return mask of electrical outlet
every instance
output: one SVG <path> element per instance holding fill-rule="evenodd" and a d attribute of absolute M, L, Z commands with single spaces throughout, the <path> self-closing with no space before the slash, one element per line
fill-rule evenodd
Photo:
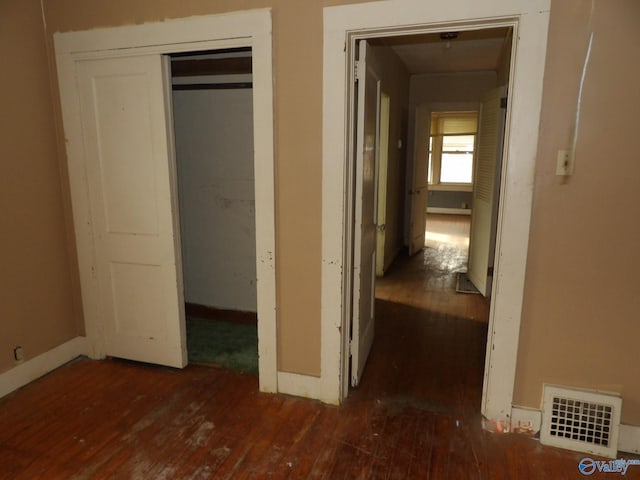
<path fill-rule="evenodd" d="M 20 346 L 16 346 L 13 350 L 14 357 L 15 363 L 21 363 L 24 359 L 24 355 L 23 348 Z"/>
<path fill-rule="evenodd" d="M 573 174 L 574 164 L 574 153 L 570 150 L 559 150 L 557 156 L 556 175 L 561 176 L 568 176 Z"/>

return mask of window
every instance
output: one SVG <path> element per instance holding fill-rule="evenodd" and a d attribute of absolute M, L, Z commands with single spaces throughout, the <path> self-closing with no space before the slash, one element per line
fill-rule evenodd
<path fill-rule="evenodd" d="M 431 116 L 431 128 L 429 146 L 429 155 L 428 180 L 430 185 L 462 185 L 471 186 L 473 179 L 473 167 L 474 153 L 477 134 L 477 122 L 478 112 L 433 112 Z"/>

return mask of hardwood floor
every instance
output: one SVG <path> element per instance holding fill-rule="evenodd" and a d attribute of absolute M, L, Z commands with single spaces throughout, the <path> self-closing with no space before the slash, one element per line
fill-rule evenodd
<path fill-rule="evenodd" d="M 401 253 L 383 278 L 377 279 L 376 298 L 414 307 L 438 315 L 444 315 L 480 321 L 486 323 L 489 315 L 489 304 L 481 295 L 455 294 L 456 273 L 467 271 L 468 244 L 470 221 L 469 216 L 455 215 L 427 215 L 426 249 L 410 258 L 405 253 Z"/>
<path fill-rule="evenodd" d="M 297 478 L 320 479 L 392 478 L 405 479 L 579 479 L 578 462 L 587 455 L 541 446 L 538 442 L 519 435 L 484 432 L 479 412 L 486 332 L 486 309 L 478 295 L 454 294 L 448 267 L 432 272 L 431 267 L 447 260 L 431 258 L 436 251 L 431 245 L 423 257 L 400 258 L 378 290 L 376 338 L 361 384 L 339 408 L 283 395 L 260 394 L 257 377 L 201 366 L 190 366 L 182 371 L 118 360 L 96 361 L 79 359 L 0 400 L 0 479 L 116 479 Z M 640 466 L 630 466 L 624 479 L 640 479 Z M 590 478 L 616 478 L 616 474 L 594 474 Z M 432 300 L 421 299 L 420 291 Z M 394 282 L 405 282 L 401 289 Z M 622 454 L 622 458 L 640 458 Z"/>

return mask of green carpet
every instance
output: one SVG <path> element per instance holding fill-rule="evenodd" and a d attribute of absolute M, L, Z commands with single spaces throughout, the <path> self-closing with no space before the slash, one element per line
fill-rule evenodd
<path fill-rule="evenodd" d="M 196 363 L 208 363 L 217 364 L 229 369 L 254 374 L 258 374 L 257 326 L 205 319 L 187 316 L 186 320 L 187 330 L 187 345 L 189 362 Z"/>

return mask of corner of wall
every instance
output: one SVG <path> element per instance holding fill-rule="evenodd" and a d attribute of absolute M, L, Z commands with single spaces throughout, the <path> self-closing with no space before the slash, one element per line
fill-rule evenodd
<path fill-rule="evenodd" d="M 72 360 L 80 356 L 87 354 L 87 344 L 86 337 L 77 337 L 38 356 L 16 366 L 0 375 L 0 398 L 16 390 Z"/>

